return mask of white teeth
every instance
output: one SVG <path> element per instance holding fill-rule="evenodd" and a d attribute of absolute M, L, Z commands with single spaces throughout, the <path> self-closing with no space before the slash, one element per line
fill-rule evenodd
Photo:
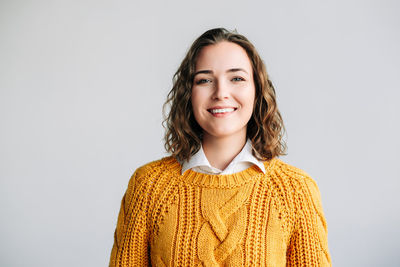
<path fill-rule="evenodd" d="M 225 108 L 221 109 L 211 109 L 210 111 L 212 114 L 221 113 L 231 112 L 235 110 L 234 108 Z"/>

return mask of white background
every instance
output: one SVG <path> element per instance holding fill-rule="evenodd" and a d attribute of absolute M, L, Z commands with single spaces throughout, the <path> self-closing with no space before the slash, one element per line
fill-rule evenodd
<path fill-rule="evenodd" d="M 172 77 L 192 42 L 204 31 L 219 26 L 237 30 L 253 42 L 264 60 L 277 92 L 278 104 L 287 129 L 288 156 L 281 159 L 308 172 L 319 184 L 329 231 L 329 246 L 334 266 L 399 266 L 400 232 L 399 192 L 400 188 L 399 138 L 400 58 L 400 5 L 398 1 L 379 0 L 371 1 L 338 0 L 332 1 L 109 1 L 90 0 L 69 1 L 2 1 L 0 6 L 0 266 L 107 266 L 120 202 L 131 174 L 137 167 L 166 155 L 163 148 L 162 105 L 171 86 Z"/>

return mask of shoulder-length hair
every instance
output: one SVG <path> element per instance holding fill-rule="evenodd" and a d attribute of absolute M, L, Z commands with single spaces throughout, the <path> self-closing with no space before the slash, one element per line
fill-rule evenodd
<path fill-rule="evenodd" d="M 215 28 L 207 31 L 196 39 L 188 51 L 180 66 L 173 77 L 173 86 L 171 90 L 168 94 L 167 99 L 163 106 L 163 110 L 164 118 L 163 125 L 166 131 L 164 139 L 164 144 L 166 151 L 170 153 L 180 161 L 187 160 L 200 149 L 203 131 L 195 119 L 193 112 L 191 101 L 191 95 L 197 57 L 202 48 L 206 46 L 215 44 L 222 41 L 226 41 L 234 43 L 244 48 L 252 64 L 253 74 L 256 92 L 254 108 L 252 116 L 247 125 L 247 137 L 252 141 L 253 151 L 253 155 L 260 160 L 268 160 L 280 155 L 285 155 L 286 148 L 286 143 L 282 140 L 285 130 L 280 112 L 277 107 L 275 90 L 272 83 L 269 79 L 265 66 L 261 58 L 252 44 L 245 36 L 239 34 L 235 31 L 229 31 L 223 28 Z M 165 109 L 169 106 L 170 108 L 169 113 L 166 115 Z"/>

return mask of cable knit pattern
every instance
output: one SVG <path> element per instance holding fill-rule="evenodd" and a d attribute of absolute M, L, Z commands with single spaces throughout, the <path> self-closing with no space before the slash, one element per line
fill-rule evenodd
<path fill-rule="evenodd" d="M 188 170 L 181 176 L 181 165 L 172 157 L 166 157 L 138 168 L 130 179 L 127 190 L 122 200 L 110 260 L 110 266 L 267 266 L 275 267 L 282 266 L 331 266 L 327 237 L 327 226 L 322 207 L 319 190 L 313 179 L 303 171 L 276 158 L 265 162 L 266 175 L 254 166 L 237 173 L 225 175 L 210 175 Z"/>

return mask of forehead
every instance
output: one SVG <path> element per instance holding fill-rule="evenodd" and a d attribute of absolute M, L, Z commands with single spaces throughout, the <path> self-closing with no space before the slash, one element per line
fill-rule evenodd
<path fill-rule="evenodd" d="M 232 42 L 223 41 L 216 44 L 210 45 L 203 47 L 198 55 L 196 63 L 196 71 L 203 70 L 223 71 L 228 69 L 237 68 L 241 68 L 246 69 L 250 74 L 251 67 L 251 63 L 246 52 L 244 48 L 237 44 Z"/>

